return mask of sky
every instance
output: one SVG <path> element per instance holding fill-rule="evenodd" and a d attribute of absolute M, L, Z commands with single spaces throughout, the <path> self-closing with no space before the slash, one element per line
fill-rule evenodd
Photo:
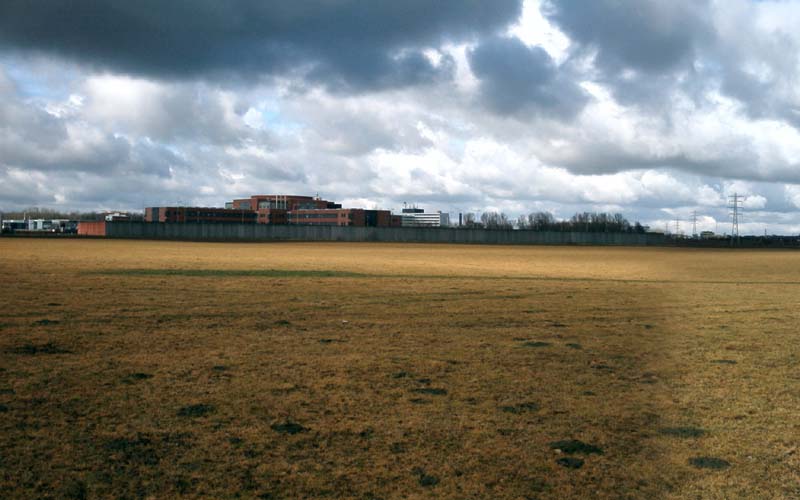
<path fill-rule="evenodd" d="M 729 196 L 745 195 L 740 229 L 743 234 L 800 234 L 800 1 L 782 0 L 402 0 L 228 0 L 137 0 L 6 0 L 0 3 L 0 211 L 36 206 L 67 210 L 141 210 L 144 206 L 183 205 L 223 206 L 226 201 L 256 194 L 316 194 L 347 206 L 398 210 L 406 203 L 452 213 L 501 211 L 512 217 L 543 210 L 563 219 L 582 211 L 619 212 L 656 229 L 692 233 L 691 216 L 697 214 L 697 229 L 730 233 Z"/>

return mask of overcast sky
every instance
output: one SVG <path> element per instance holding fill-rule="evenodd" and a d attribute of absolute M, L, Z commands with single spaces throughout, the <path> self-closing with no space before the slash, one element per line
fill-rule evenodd
<path fill-rule="evenodd" d="M 704 0 L 301 0 L 138 0 L 5 0 L 0 3 L 0 210 L 36 206 L 63 209 L 140 209 L 145 206 L 184 204 L 221 206 L 231 198 L 270 193 L 315 194 L 355 207 L 400 209 L 404 202 L 453 213 L 500 210 L 512 216 L 546 210 L 565 218 L 578 211 L 617 211 L 656 228 L 691 230 L 691 212 L 699 214 L 698 230 L 731 231 L 727 197 L 735 192 L 746 196 L 742 232 L 800 234 L 800 1 Z"/>

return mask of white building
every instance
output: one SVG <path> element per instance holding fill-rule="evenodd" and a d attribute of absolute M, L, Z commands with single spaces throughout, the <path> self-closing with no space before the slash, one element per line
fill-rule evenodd
<path fill-rule="evenodd" d="M 450 225 L 449 217 L 449 213 L 443 213 L 440 211 L 433 213 L 425 213 L 422 209 L 414 208 L 403 208 L 401 216 L 401 225 L 404 227 L 446 227 Z"/>
<path fill-rule="evenodd" d="M 77 231 L 77 222 L 66 219 L 27 219 L 27 231 L 52 232 L 73 232 Z"/>

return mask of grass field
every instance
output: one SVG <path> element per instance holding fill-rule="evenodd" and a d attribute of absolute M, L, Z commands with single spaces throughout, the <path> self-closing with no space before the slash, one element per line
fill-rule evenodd
<path fill-rule="evenodd" d="M 800 252 L 715 250 L 305 243 L 244 244 L 0 239 L 0 498 L 313 498 L 799 498 L 800 491 Z"/>

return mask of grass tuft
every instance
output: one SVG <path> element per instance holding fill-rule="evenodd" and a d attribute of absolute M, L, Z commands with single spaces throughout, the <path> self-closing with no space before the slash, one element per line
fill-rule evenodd
<path fill-rule="evenodd" d="M 135 372 L 128 375 L 123 378 L 123 382 L 127 384 L 132 384 L 138 381 L 145 380 L 153 378 L 153 375 L 151 374 L 139 372 Z"/>
<path fill-rule="evenodd" d="M 411 392 L 422 394 L 435 395 L 446 395 L 448 390 L 441 388 L 431 388 L 425 387 L 427 388 L 422 388 L 412 389 Z"/>
<path fill-rule="evenodd" d="M 548 342 L 538 341 L 529 341 L 522 344 L 525 347 L 531 347 L 536 348 L 543 347 L 547 347 L 551 345 L 552 344 Z"/>
<path fill-rule="evenodd" d="M 275 431 L 275 432 L 292 435 L 300 433 L 307 432 L 309 429 L 297 423 L 289 421 L 278 424 L 272 424 L 271 429 Z"/>
<path fill-rule="evenodd" d="M 685 438 L 696 438 L 704 436 L 706 433 L 706 431 L 702 429 L 694 427 L 673 427 L 667 428 L 660 429 L 659 433 L 666 436 Z"/>
<path fill-rule="evenodd" d="M 190 417 L 192 418 L 205 416 L 215 411 L 215 407 L 213 405 L 203 404 L 195 404 L 182 407 L 177 413 L 177 415 L 183 417 Z"/>
<path fill-rule="evenodd" d="M 412 470 L 412 473 L 418 476 L 418 484 L 423 487 L 432 487 L 437 485 L 440 481 L 438 477 L 431 475 L 427 474 L 424 469 L 417 467 Z"/>
<path fill-rule="evenodd" d="M 13 354 L 34 356 L 37 355 L 64 354 L 68 354 L 72 352 L 62 348 L 51 342 L 41 344 L 37 344 L 27 343 L 21 346 L 9 350 L 9 352 Z"/>
<path fill-rule="evenodd" d="M 60 323 L 58 320 L 45 319 L 41 319 L 41 320 L 36 321 L 32 324 L 35 326 L 45 326 L 56 325 Z"/>
<path fill-rule="evenodd" d="M 571 469 L 577 469 L 581 468 L 584 464 L 584 460 L 579 458 L 573 457 L 563 457 L 556 460 L 556 463 L 564 467 Z"/>
<path fill-rule="evenodd" d="M 531 402 L 526 402 L 511 406 L 503 406 L 499 408 L 504 412 L 515 414 L 520 414 L 528 412 L 534 412 L 538 411 L 540 407 L 537 403 Z"/>
<path fill-rule="evenodd" d="M 561 440 L 561 441 L 550 442 L 550 449 L 559 450 L 564 453 L 569 454 L 604 454 L 603 450 L 597 446 L 585 443 L 579 440 Z"/>
<path fill-rule="evenodd" d="M 715 457 L 694 457 L 689 460 L 690 464 L 695 467 L 716 470 L 720 470 L 728 468 L 731 464 L 726 460 Z"/>

